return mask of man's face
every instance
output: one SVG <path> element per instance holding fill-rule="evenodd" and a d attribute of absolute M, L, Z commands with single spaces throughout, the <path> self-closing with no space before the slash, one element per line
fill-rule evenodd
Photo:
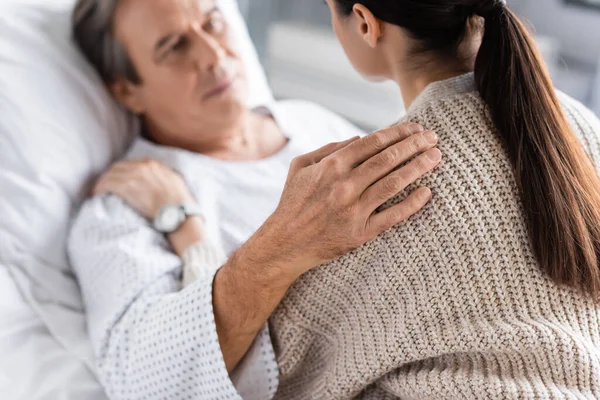
<path fill-rule="evenodd" d="M 112 85 L 113 94 L 131 110 L 144 116 L 152 132 L 171 145 L 182 145 L 218 139 L 211 136 L 237 125 L 246 108 L 247 90 L 244 67 L 238 55 L 233 49 L 227 24 L 213 0 L 122 0 L 114 19 L 114 29 L 116 37 L 125 48 L 141 80 L 139 84 L 121 81 Z"/>

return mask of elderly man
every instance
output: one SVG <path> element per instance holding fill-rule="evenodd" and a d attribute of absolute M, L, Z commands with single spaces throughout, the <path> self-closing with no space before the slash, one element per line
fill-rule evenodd
<path fill-rule="evenodd" d="M 243 65 L 233 48 L 227 25 L 214 0 L 80 0 L 74 13 L 74 30 L 77 43 L 102 77 L 115 99 L 141 118 L 145 136 L 136 140 L 125 160 L 116 164 L 98 181 L 93 198 L 84 205 L 73 226 L 69 246 L 71 260 L 79 280 L 87 309 L 89 330 L 97 358 L 100 377 L 111 399 L 270 399 L 277 388 L 278 372 L 266 322 L 289 288 L 303 273 L 364 243 L 423 208 L 432 194 L 427 188 L 420 188 L 396 206 L 380 211 L 380 206 L 439 163 L 430 156 L 437 137 L 416 124 L 394 127 L 360 139 L 361 132 L 343 120 L 319 107 L 301 102 L 281 102 L 251 111 L 245 105 L 246 85 Z M 181 291 L 183 266 L 197 265 L 194 277 L 184 276 L 191 284 Z"/>

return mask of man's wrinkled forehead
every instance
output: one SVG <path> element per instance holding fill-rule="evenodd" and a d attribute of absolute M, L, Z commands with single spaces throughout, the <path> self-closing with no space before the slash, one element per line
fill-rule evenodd
<path fill-rule="evenodd" d="M 202 23 L 203 19 L 216 7 L 216 0 L 122 0 L 115 16 L 115 32 L 119 38 L 128 43 L 132 38 L 136 40 L 136 45 L 144 45 L 137 40 L 143 36 L 143 42 L 151 46 L 157 39 L 178 29 L 183 29 L 192 24 Z"/>

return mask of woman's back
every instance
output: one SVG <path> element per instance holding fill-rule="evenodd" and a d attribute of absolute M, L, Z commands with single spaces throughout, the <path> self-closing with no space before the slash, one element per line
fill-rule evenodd
<path fill-rule="evenodd" d="M 589 296 L 574 288 L 559 286 L 543 272 L 534 255 L 513 164 L 481 98 L 477 92 L 473 76 L 469 74 L 429 86 L 412 105 L 406 118 L 437 131 L 445 161 L 439 169 L 417 184 L 430 187 L 435 197 L 423 213 L 334 262 L 309 273 L 296 284 L 270 320 L 280 366 L 280 397 L 331 399 L 362 396 L 380 399 L 387 393 L 393 398 L 600 398 L 600 308 Z M 564 96 L 560 98 L 567 118 L 596 165 L 600 167 L 600 122 L 581 105 Z"/>

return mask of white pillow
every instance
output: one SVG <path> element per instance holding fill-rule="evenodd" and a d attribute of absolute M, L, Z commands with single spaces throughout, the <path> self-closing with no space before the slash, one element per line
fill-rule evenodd
<path fill-rule="evenodd" d="M 78 204 L 84 199 L 92 180 L 106 168 L 109 163 L 121 155 L 135 131 L 135 124 L 109 97 L 92 68 L 85 61 L 73 44 L 70 32 L 70 16 L 75 0 L 0 0 L 0 243 L 0 260 L 15 261 L 14 249 L 19 248 L 62 272 L 69 270 L 64 247 L 70 218 Z M 248 80 L 251 87 L 251 105 L 263 104 L 273 99 L 235 0 L 221 0 L 220 5 L 236 36 L 248 69 Z"/>

